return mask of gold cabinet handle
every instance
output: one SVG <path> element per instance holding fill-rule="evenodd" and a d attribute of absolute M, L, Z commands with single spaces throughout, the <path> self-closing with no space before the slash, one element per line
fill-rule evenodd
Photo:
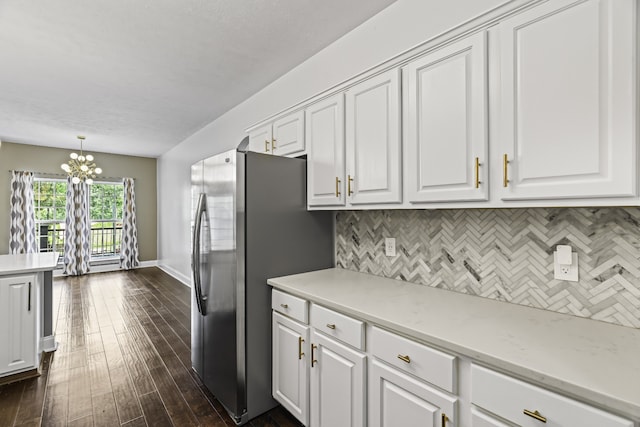
<path fill-rule="evenodd" d="M 538 410 L 532 411 L 525 409 L 524 409 L 523 413 L 526 415 L 531 417 L 537 420 L 543 422 L 541 423 L 545 423 L 547 422 L 547 418 L 541 415 Z"/>
<path fill-rule="evenodd" d="M 475 188 L 478 189 L 481 183 L 479 173 L 480 166 L 481 164 L 478 157 L 476 157 L 475 160 Z"/>
<path fill-rule="evenodd" d="M 445 413 L 442 413 L 441 418 L 441 427 L 446 427 L 446 424 L 449 419 L 448 418 Z"/>
<path fill-rule="evenodd" d="M 326 326 L 327 328 L 335 330 L 336 329 L 336 325 L 334 324 L 327 324 Z"/>
<path fill-rule="evenodd" d="M 304 353 L 302 350 L 302 344 L 303 344 L 305 340 L 301 337 L 299 337 L 298 343 L 298 347 L 299 359 L 300 361 L 304 355 Z"/>
<path fill-rule="evenodd" d="M 353 194 L 352 187 L 351 185 L 355 178 L 350 175 L 348 175 L 348 196 L 349 196 Z"/>
<path fill-rule="evenodd" d="M 286 304 L 280 304 L 281 307 L 285 309 L 289 308 L 288 307 L 288 305 Z"/>
<path fill-rule="evenodd" d="M 269 152 L 269 141 L 267 140 L 265 140 L 265 152 Z"/>
<path fill-rule="evenodd" d="M 276 139 L 274 138 L 273 137 L 271 142 L 272 152 L 277 148 L 275 145 Z"/>
<path fill-rule="evenodd" d="M 317 362 L 317 361 L 315 358 L 315 349 L 317 349 L 317 346 L 313 344 L 311 346 L 311 367 L 314 367 Z"/>
<path fill-rule="evenodd" d="M 503 187 L 507 187 L 509 182 L 508 175 L 508 164 L 509 162 L 507 154 L 503 154 Z"/>
<path fill-rule="evenodd" d="M 340 181 L 339 177 L 336 177 L 335 182 L 335 191 L 336 197 L 338 197 L 340 196 L 339 185 L 341 181 Z"/>
<path fill-rule="evenodd" d="M 409 355 L 404 355 L 398 354 L 397 358 L 407 363 L 410 363 L 411 361 Z"/>

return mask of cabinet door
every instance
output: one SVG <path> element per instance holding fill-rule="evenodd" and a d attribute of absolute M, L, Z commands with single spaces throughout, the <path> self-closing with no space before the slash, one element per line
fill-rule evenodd
<path fill-rule="evenodd" d="M 0 279 L 0 338 L 2 342 L 0 349 L 0 373 L 15 372 L 36 367 L 35 366 L 37 348 L 36 325 L 37 297 L 35 276 L 4 277 Z"/>
<path fill-rule="evenodd" d="M 253 130 L 249 135 L 249 150 L 255 152 L 266 153 L 268 154 L 272 152 L 272 126 L 270 122 L 269 124 Z"/>
<path fill-rule="evenodd" d="M 305 147 L 304 120 L 304 111 L 300 111 L 276 120 L 273 124 L 272 154 L 280 155 L 282 156 L 304 151 Z"/>
<path fill-rule="evenodd" d="M 457 416 L 456 411 L 457 399 L 428 386 L 414 377 L 409 376 L 374 359 L 370 364 L 369 383 L 369 426 L 376 427 L 412 426 L 437 427 L 452 427 L 457 425 Z"/>
<path fill-rule="evenodd" d="M 509 425 L 497 419 L 490 415 L 481 412 L 473 406 L 471 408 L 471 420 L 472 422 L 471 427 L 510 427 Z"/>
<path fill-rule="evenodd" d="M 347 199 L 350 204 L 400 203 L 402 199 L 401 194 L 401 157 L 400 120 L 400 69 L 394 69 L 358 84 L 347 91 L 346 96 L 346 138 L 347 160 L 347 186 L 353 192 L 347 195 Z"/>
<path fill-rule="evenodd" d="M 487 171 L 487 118 L 486 33 L 482 32 L 438 50 L 412 62 L 403 69 L 404 92 L 407 102 L 405 118 L 406 128 L 406 182 L 409 202 L 417 202 L 473 200 L 487 200 L 488 192 Z"/>
<path fill-rule="evenodd" d="M 308 156 L 307 169 L 308 177 L 307 181 L 308 185 L 307 197 L 309 206 L 343 206 L 345 202 L 345 191 L 346 187 L 344 178 L 345 170 L 344 158 L 345 154 L 344 141 L 344 95 L 341 93 L 328 99 L 312 105 L 307 108 L 305 114 L 305 131 Z"/>
<path fill-rule="evenodd" d="M 273 365 L 272 378 L 272 395 L 279 403 L 305 425 L 309 425 L 308 395 L 308 358 L 307 354 L 309 327 L 274 312 L 273 317 L 273 342 L 272 346 L 273 356 L 272 361 Z"/>
<path fill-rule="evenodd" d="M 636 192 L 636 138 L 634 126 L 636 117 L 635 4 L 633 0 L 560 0 L 540 5 L 499 24 L 501 81 L 501 150 L 495 160 L 502 162 L 506 154 L 508 162 L 504 168 L 501 196 L 503 200 L 633 196 Z"/>
<path fill-rule="evenodd" d="M 310 370 L 310 398 L 311 427 L 362 427 L 366 426 L 365 417 L 365 355 L 312 330 L 311 335 L 313 365 Z"/>

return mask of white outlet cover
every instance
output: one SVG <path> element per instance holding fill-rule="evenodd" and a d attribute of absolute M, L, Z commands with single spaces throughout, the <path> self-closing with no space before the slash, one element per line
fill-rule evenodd
<path fill-rule="evenodd" d="M 396 255 L 396 239 L 394 238 L 385 238 L 385 255 L 389 257 L 397 256 Z"/>
<path fill-rule="evenodd" d="M 572 258 L 572 262 L 570 266 L 563 265 L 558 263 L 557 258 L 557 252 L 554 252 L 554 278 L 559 280 L 570 281 L 579 281 L 578 276 L 578 254 L 574 252 L 571 254 Z"/>

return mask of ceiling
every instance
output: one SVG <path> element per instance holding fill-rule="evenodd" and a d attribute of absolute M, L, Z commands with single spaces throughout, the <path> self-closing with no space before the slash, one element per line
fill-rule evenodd
<path fill-rule="evenodd" d="M 0 140 L 66 148 L 77 148 L 76 134 L 87 135 L 85 148 L 92 151 L 155 157 L 167 151 L 204 126 L 395 1 L 391 0 L 125 0 L 0 0 Z"/>

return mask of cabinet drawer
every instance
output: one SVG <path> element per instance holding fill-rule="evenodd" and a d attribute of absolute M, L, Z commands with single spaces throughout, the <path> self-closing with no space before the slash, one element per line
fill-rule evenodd
<path fill-rule="evenodd" d="M 274 289 L 272 292 L 272 309 L 286 315 L 303 323 L 308 324 L 308 302 L 301 298 L 290 295 Z"/>
<path fill-rule="evenodd" d="M 312 304 L 310 310 L 310 323 L 315 329 L 346 343 L 364 351 L 364 324 L 363 322 L 314 304 Z"/>
<path fill-rule="evenodd" d="M 439 351 L 373 326 L 371 339 L 371 351 L 374 356 L 406 372 L 414 375 L 451 393 L 455 393 L 456 375 L 456 357 Z"/>
<path fill-rule="evenodd" d="M 538 427 L 542 425 L 543 421 L 525 414 L 525 410 L 533 413 L 537 411 L 540 417 L 546 418 L 546 424 L 561 427 L 571 427 L 575 426 L 586 427 L 633 427 L 633 422 L 546 390 L 472 364 L 471 377 L 472 388 L 471 397 L 471 402 L 505 419 L 524 427 Z"/>

